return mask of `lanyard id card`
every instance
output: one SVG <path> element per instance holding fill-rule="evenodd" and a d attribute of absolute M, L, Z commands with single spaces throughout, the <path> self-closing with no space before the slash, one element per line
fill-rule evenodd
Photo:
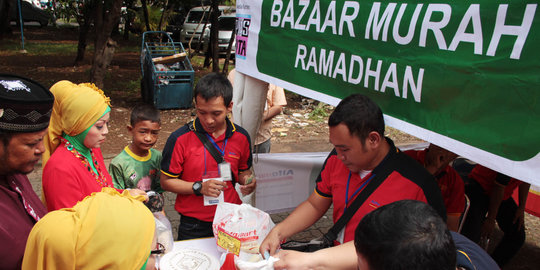
<path fill-rule="evenodd" d="M 220 176 L 223 181 L 231 181 L 232 179 L 231 164 L 225 161 L 219 164 L 218 164 Z"/>

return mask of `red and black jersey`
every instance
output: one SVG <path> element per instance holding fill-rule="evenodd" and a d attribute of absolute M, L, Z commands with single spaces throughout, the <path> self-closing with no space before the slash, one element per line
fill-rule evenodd
<path fill-rule="evenodd" d="M 385 162 L 390 159 L 394 160 L 392 171 L 381 184 L 366 200 L 347 224 L 345 228 L 344 243 L 354 239 L 354 231 L 362 218 L 368 213 L 381 206 L 400 200 L 409 199 L 422 201 L 430 204 L 446 221 L 446 212 L 440 191 L 432 175 L 422 166 L 417 162 L 397 149 L 389 138 L 385 138 L 391 146 L 389 152 L 383 161 L 370 173 L 363 178 L 357 173 L 352 173 L 338 158 L 335 149 L 327 157 L 317 181 L 315 191 L 320 196 L 332 198 L 333 204 L 333 219 L 335 223 L 343 213 L 345 209 L 347 200 L 349 207 L 363 188 L 364 183 L 373 176 L 386 169 L 390 162 Z"/>
<path fill-rule="evenodd" d="M 465 206 L 464 189 L 464 185 L 463 181 L 455 169 L 447 165 L 442 171 L 435 176 L 435 178 L 441 191 L 447 212 L 448 215 L 452 215 L 457 216 L 461 215 L 463 211 Z M 427 149 L 420 151 L 414 150 L 404 151 L 404 153 L 408 155 L 423 165 L 425 160 Z"/>
<path fill-rule="evenodd" d="M 213 138 L 212 135 L 205 132 L 197 117 L 193 125 L 193 130 L 191 130 L 188 124 L 173 132 L 169 137 L 162 153 L 163 157 L 161 165 L 161 172 L 172 178 L 179 178 L 186 181 L 192 182 L 201 181 L 203 175 L 210 175 L 215 174 L 219 171 L 217 163 L 194 132 L 202 132 L 210 136 L 215 143 L 224 151 L 224 160 L 231 164 L 232 173 L 234 178 L 238 180 L 238 173 L 249 169 L 252 165 L 252 160 L 250 138 L 246 130 L 226 119 L 227 127 L 226 132 L 218 138 Z M 204 206 L 203 197 L 192 194 L 188 195 L 184 195 L 178 194 L 175 204 L 175 208 L 180 214 L 198 219 L 204 221 L 212 222 L 214 217 L 216 206 Z M 231 181 L 227 181 L 227 187 L 224 191 L 224 198 L 226 202 L 240 204 L 242 203 Z"/>
<path fill-rule="evenodd" d="M 479 164 L 477 164 L 473 169 L 469 175 L 469 178 L 473 179 L 481 185 L 486 194 L 490 194 L 494 183 L 496 182 L 506 187 L 505 188 L 503 198 L 503 200 L 507 200 L 511 197 L 513 192 L 522 182 L 518 180 L 497 172 L 490 169 Z"/>

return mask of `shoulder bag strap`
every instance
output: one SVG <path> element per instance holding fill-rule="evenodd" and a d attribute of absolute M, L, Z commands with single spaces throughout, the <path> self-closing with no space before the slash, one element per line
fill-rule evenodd
<path fill-rule="evenodd" d="M 359 208 L 365 201 L 380 185 L 388 176 L 393 170 L 393 154 L 388 157 L 389 159 L 385 161 L 385 165 L 380 172 L 378 172 L 371 181 L 367 185 L 357 196 L 351 205 L 351 206 L 346 209 L 343 214 L 333 226 L 329 229 L 327 233 L 323 235 L 323 239 L 329 243 L 331 243 L 336 240 L 339 233 L 345 226 L 348 222 L 354 215 Z"/>
<path fill-rule="evenodd" d="M 224 160 L 223 156 L 221 155 L 212 143 L 211 143 L 206 135 L 200 132 L 198 132 L 193 128 L 194 122 L 195 121 L 193 121 L 188 124 L 191 131 L 193 131 L 202 143 L 218 164 L 222 163 Z M 232 180 L 233 188 L 236 182 L 236 177 L 232 173 L 231 171 Z"/>

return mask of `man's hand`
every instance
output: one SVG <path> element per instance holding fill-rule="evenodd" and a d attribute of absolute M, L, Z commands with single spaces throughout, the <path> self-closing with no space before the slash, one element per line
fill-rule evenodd
<path fill-rule="evenodd" d="M 285 269 L 290 270 L 304 270 L 312 269 L 310 263 L 315 260 L 314 253 L 308 253 L 289 250 L 282 250 L 277 253 L 276 258 L 280 259 L 274 263 L 274 269 L 277 270 Z"/>
<path fill-rule="evenodd" d="M 273 256 L 279 248 L 281 243 L 281 240 L 279 236 L 279 229 L 276 228 L 278 227 L 274 227 L 263 241 L 260 246 L 259 253 L 264 255 L 267 250 L 271 256 Z"/>
<path fill-rule="evenodd" d="M 247 178 L 252 178 L 250 183 L 245 185 L 240 185 L 240 190 L 241 192 L 244 196 L 252 193 L 256 188 L 256 181 L 255 176 L 254 178 L 252 174 L 251 176 Z"/>
<path fill-rule="evenodd" d="M 213 180 L 209 180 L 202 182 L 201 194 L 202 193 L 204 195 L 214 197 L 218 197 L 221 193 L 226 187 L 226 183 L 222 181 L 211 179 Z"/>

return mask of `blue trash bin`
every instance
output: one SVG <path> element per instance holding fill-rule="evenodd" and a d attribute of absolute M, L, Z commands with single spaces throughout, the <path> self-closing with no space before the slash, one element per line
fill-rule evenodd
<path fill-rule="evenodd" d="M 194 78 L 194 71 L 187 56 L 181 57 L 185 52 L 181 42 L 173 42 L 172 38 L 165 32 L 161 31 L 148 31 L 143 33 L 141 55 L 141 70 L 142 74 L 141 89 L 141 95 L 144 101 L 148 103 L 152 103 L 159 109 L 169 109 L 188 108 L 192 107 Z M 159 63 L 155 60 L 166 58 L 174 57 L 174 59 L 166 63 Z M 165 42 L 164 40 L 158 37 L 165 37 Z"/>

